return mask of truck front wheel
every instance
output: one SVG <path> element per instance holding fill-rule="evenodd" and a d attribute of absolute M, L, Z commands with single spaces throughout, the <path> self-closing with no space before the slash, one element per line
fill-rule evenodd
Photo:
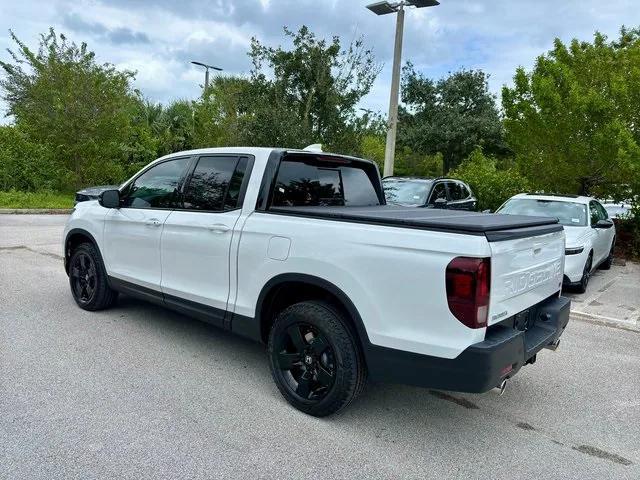
<path fill-rule="evenodd" d="M 93 311 L 105 309 L 113 305 L 117 297 L 117 292 L 111 289 L 108 284 L 106 271 L 96 247 L 92 244 L 88 243 L 82 243 L 72 251 L 69 263 L 69 279 L 72 295 L 78 306 L 84 310 Z"/>
<path fill-rule="evenodd" d="M 272 376 L 278 388 L 287 401 L 298 409 L 308 414 L 319 417 L 330 415 L 349 405 L 363 388 L 366 378 L 366 369 L 358 348 L 356 341 L 347 324 L 343 314 L 331 304 L 320 301 L 306 301 L 291 305 L 278 314 L 269 335 L 268 349 Z"/>

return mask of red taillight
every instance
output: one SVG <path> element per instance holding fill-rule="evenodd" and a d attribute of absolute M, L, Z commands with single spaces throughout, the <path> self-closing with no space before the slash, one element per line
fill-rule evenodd
<path fill-rule="evenodd" d="M 481 328 L 487 326 L 490 288 L 490 258 L 455 257 L 448 265 L 446 271 L 446 290 L 449 309 L 459 321 L 470 328 Z"/>

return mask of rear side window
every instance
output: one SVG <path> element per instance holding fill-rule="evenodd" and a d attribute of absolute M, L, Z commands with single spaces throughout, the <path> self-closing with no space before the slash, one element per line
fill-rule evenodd
<path fill-rule="evenodd" d="M 126 188 L 122 202 L 122 207 L 139 208 L 173 208 L 175 205 L 178 187 L 189 160 L 188 158 L 183 158 L 166 161 L 152 167 L 143 173 L 138 177 Z"/>
<path fill-rule="evenodd" d="M 600 219 L 608 219 L 609 217 L 608 213 L 604 207 L 598 202 L 595 202 L 596 208 L 598 210 Z"/>
<path fill-rule="evenodd" d="M 591 201 L 589 205 L 591 220 L 591 224 L 592 226 L 596 224 L 601 218 L 600 217 L 600 213 L 598 210 L 594 201 Z"/>
<path fill-rule="evenodd" d="M 434 185 L 432 192 L 430 197 L 429 204 L 434 204 L 437 199 L 442 199 L 447 200 L 447 196 L 445 184 L 444 182 L 439 182 Z"/>
<path fill-rule="evenodd" d="M 356 165 L 343 165 L 329 161 L 325 162 L 318 162 L 311 159 L 305 161 L 283 160 L 280 164 L 273 193 L 272 205 L 277 207 L 288 206 L 367 206 L 380 204 L 377 193 L 369 176 L 365 170 Z"/>
<path fill-rule="evenodd" d="M 241 157 L 238 162 L 230 181 L 224 204 L 225 210 L 230 210 L 236 208 L 241 207 L 240 200 L 240 195 L 241 189 L 246 172 L 249 158 L 245 157 Z"/>
<path fill-rule="evenodd" d="M 448 182 L 450 198 L 453 201 L 462 200 L 466 198 L 467 196 L 464 189 L 463 185 L 459 183 L 455 182 Z"/>
<path fill-rule="evenodd" d="M 193 210 L 216 211 L 229 210 L 237 207 L 240 189 L 246 168 L 247 160 L 244 156 L 241 160 L 235 156 L 208 156 L 199 158 L 197 164 L 183 193 L 183 208 Z"/>

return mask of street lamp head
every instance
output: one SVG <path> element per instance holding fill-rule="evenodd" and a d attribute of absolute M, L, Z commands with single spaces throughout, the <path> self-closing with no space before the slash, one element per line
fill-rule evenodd
<path fill-rule="evenodd" d="M 436 6 L 440 4 L 440 2 L 436 0 L 407 0 L 407 3 L 418 8 L 431 7 Z"/>
<path fill-rule="evenodd" d="M 208 69 L 214 69 L 212 70 L 222 71 L 222 69 L 218 67 L 210 65 L 205 64 L 201 62 L 195 61 L 193 61 L 189 62 L 195 65 L 200 66 L 201 66 Z"/>
<path fill-rule="evenodd" d="M 384 15 L 396 12 L 397 10 L 397 6 L 391 4 L 387 1 L 382 1 L 373 3 L 366 6 L 367 10 L 368 9 L 377 15 Z"/>
<path fill-rule="evenodd" d="M 384 15 L 396 12 L 404 6 L 413 6 L 417 8 L 420 8 L 436 6 L 440 4 L 438 0 L 401 0 L 393 3 L 385 0 L 367 5 L 366 8 L 368 9 L 377 15 Z"/>

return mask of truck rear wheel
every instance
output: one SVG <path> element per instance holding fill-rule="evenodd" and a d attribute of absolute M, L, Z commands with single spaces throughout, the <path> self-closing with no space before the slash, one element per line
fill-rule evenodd
<path fill-rule="evenodd" d="M 308 414 L 319 417 L 330 415 L 349 405 L 361 391 L 366 379 L 366 369 L 354 337 L 350 330 L 342 313 L 329 303 L 318 301 L 306 301 L 292 305 L 280 312 L 275 321 L 269 335 L 268 349 L 272 376 L 278 388 L 287 401 L 298 409 Z"/>

